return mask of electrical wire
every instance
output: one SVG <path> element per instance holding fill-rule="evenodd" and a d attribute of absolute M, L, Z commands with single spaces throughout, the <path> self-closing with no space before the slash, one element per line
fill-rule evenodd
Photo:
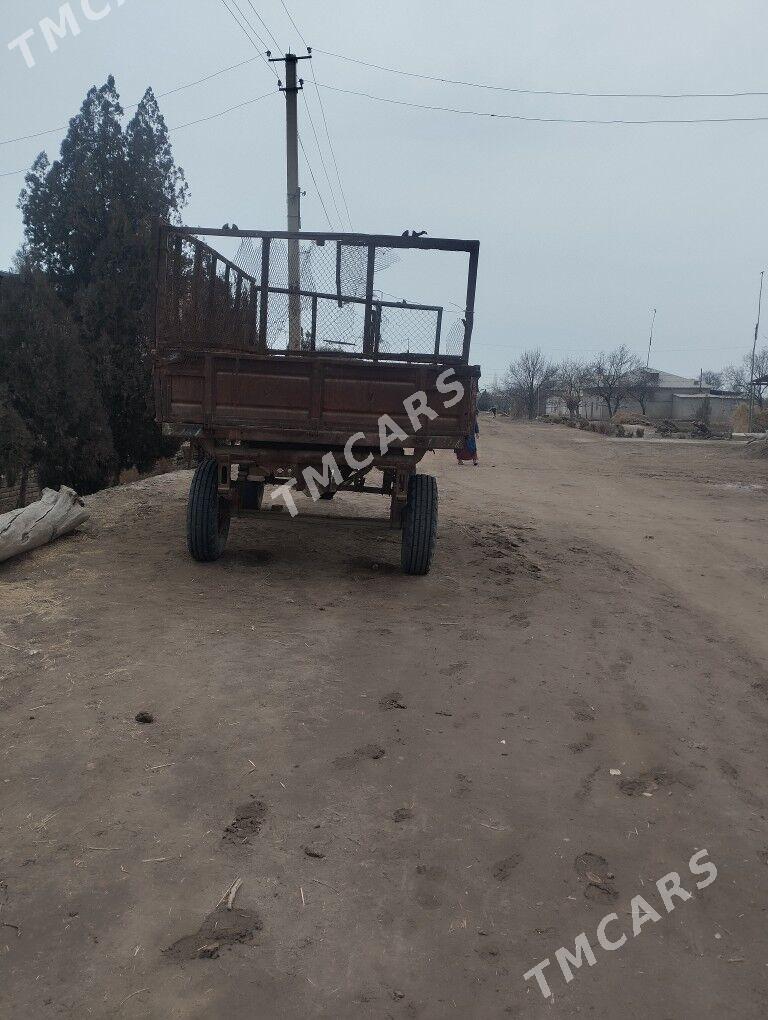
<path fill-rule="evenodd" d="M 329 227 L 332 231 L 333 229 L 327 209 L 316 180 L 311 164 L 308 159 L 301 135 L 298 133 L 298 138 L 301 150 L 308 168 L 319 199 Z"/>
<path fill-rule="evenodd" d="M 326 164 L 319 137 L 314 124 L 309 103 L 305 103 L 305 107 L 314 137 L 324 174 L 339 223 L 341 223 L 342 218 L 336 198 L 335 193 Z M 285 3 L 281 0 L 282 5 L 284 10 L 303 43 L 307 45 L 305 40 L 290 12 Z M 311 57 L 310 48 L 307 46 L 308 51 Z"/>
<path fill-rule="evenodd" d="M 458 80 L 393 68 L 361 60 L 356 58 L 315 47 L 315 51 L 331 57 L 389 73 L 446 84 L 524 95 L 594 98 L 657 99 L 668 99 L 673 100 L 707 98 L 729 98 L 762 97 L 768 96 L 768 91 L 748 91 L 721 93 L 610 93 L 579 91 L 541 90 L 515 88 L 470 81 Z"/>
<path fill-rule="evenodd" d="M 354 226 L 351 217 L 341 177 L 340 171 L 336 157 L 327 120 L 324 106 L 314 70 L 313 62 L 311 62 L 311 72 L 321 112 L 330 151 L 335 170 L 336 177 L 339 189 L 345 209 L 348 222 L 352 231 L 354 231 Z"/>
<path fill-rule="evenodd" d="M 297 25 L 294 19 L 284 1 L 285 0 L 281 0 L 281 4 L 292 25 L 305 47 L 309 48 L 306 40 Z"/>
<path fill-rule="evenodd" d="M 350 227 L 354 231 L 353 225 L 337 159 L 331 136 L 326 114 L 320 91 L 318 87 L 314 69 L 314 62 L 311 60 L 310 64 L 313 81 L 321 113 L 330 152 L 334 167 L 337 183 Z M 309 53 L 312 54 L 312 50 L 296 22 L 284 0 L 279 0 L 291 24 Z M 333 197 L 333 189 L 329 182 L 329 186 Z"/>
<path fill-rule="evenodd" d="M 248 0 L 248 4 L 268 35 L 279 51 L 283 50 L 282 49 L 274 34 L 272 32 L 253 4 L 252 0 Z"/>
<path fill-rule="evenodd" d="M 329 189 L 334 207 L 336 212 L 337 222 L 342 223 L 342 217 L 337 203 L 335 194 L 326 165 L 319 139 L 310 110 L 308 102 L 305 107 L 314 137 L 321 163 Z"/>
<path fill-rule="evenodd" d="M 235 111 L 254 104 L 268 97 L 277 94 L 273 89 L 271 91 L 260 96 L 245 101 L 241 103 L 211 115 L 168 128 L 169 132 L 175 132 L 188 127 L 216 119 Z"/>
<path fill-rule="evenodd" d="M 319 87 L 340 93 L 361 97 L 378 102 L 431 111 L 445 112 L 468 116 L 535 123 L 552 123 L 586 125 L 659 125 L 668 124 L 673 125 L 696 124 L 762 122 L 768 121 L 768 116 L 754 116 L 713 118 L 633 119 L 604 119 L 548 117 L 536 117 L 513 114 L 498 113 L 424 104 L 378 96 L 360 91 L 345 89 L 318 82 Z"/>
<path fill-rule="evenodd" d="M 242 67 L 252 63 L 260 58 L 252 57 L 213 72 L 199 79 L 180 85 L 162 93 L 157 94 L 156 98 L 160 100 L 188 89 L 207 82 L 228 72 Z M 69 125 L 63 125 L 58 127 L 15 138 L 0 140 L 0 147 L 17 142 L 30 140 L 66 131 Z M 123 107 L 125 112 L 137 109 L 139 104 L 135 103 Z"/>
<path fill-rule="evenodd" d="M 265 51 L 270 48 L 268 45 L 253 26 L 244 13 L 236 0 L 220 0 L 223 4 L 249 40 L 255 48 L 258 48 L 251 37 L 251 33 L 254 35 Z M 229 6 L 230 2 L 233 8 L 238 12 L 239 18 L 235 16 L 234 12 Z"/>
<path fill-rule="evenodd" d="M 234 6 L 243 20 L 242 23 L 237 17 L 234 12 L 229 6 L 227 0 L 221 0 L 222 4 L 239 27 L 274 76 L 279 80 L 279 76 L 272 64 L 264 54 L 269 48 L 250 23 L 243 13 L 236 0 L 229 0 Z M 264 48 L 264 52 L 261 51 L 251 36 L 250 31 L 254 34 Z"/>
<path fill-rule="evenodd" d="M 300 136 L 299 140 L 304 158 L 308 168 L 314 185 L 322 206 L 325 216 L 330 228 L 333 229 L 329 215 L 306 150 Z M 330 180 L 319 143 L 318 136 L 311 118 L 311 114 L 309 114 L 310 123 L 318 146 L 318 150 L 323 168 L 331 190 L 331 196 L 337 209 L 337 213 L 340 217 L 333 190 L 330 184 Z M 229 0 L 238 12 L 247 26 L 265 47 L 267 49 L 266 45 L 254 27 L 252 23 L 240 7 L 237 0 Z M 270 35 L 278 46 L 277 41 L 259 15 L 252 3 L 248 0 L 251 7 Z M 280 80 L 272 62 L 265 57 L 263 58 L 278 80 Z M 255 44 L 244 27 L 240 25 L 241 28 L 254 46 Z M 227 6 L 226 0 L 221 0 L 225 7 Z M 236 17 L 235 21 L 240 24 Z M 230 13 L 234 17 L 230 9 Z"/>
<path fill-rule="evenodd" d="M 208 122 L 226 115 L 232 112 L 254 104 L 277 93 L 274 90 L 259 96 L 245 101 L 208 116 L 203 117 L 178 125 L 168 127 L 169 134 L 197 124 Z M 15 171 L 0 172 L 0 178 L 26 174 L 29 172 L 29 168 Z"/>

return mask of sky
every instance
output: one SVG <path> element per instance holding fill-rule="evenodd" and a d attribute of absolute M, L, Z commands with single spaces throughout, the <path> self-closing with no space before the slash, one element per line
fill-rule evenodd
<path fill-rule="evenodd" d="M 658 309 L 651 365 L 687 376 L 740 360 L 751 347 L 761 270 L 768 265 L 765 233 L 768 183 L 768 8 L 758 0 L 536 0 L 366 0 L 285 0 L 302 36 L 315 50 L 313 64 L 351 219 L 356 231 L 399 234 L 408 228 L 481 241 L 473 357 L 488 383 L 525 349 L 539 347 L 556 360 L 569 356 L 588 358 L 623 343 L 646 358 L 652 309 Z M 55 158 L 64 132 L 5 144 L 7 140 L 68 124 L 89 88 L 114 73 L 124 106 L 137 102 L 148 85 L 163 93 L 242 61 L 251 62 L 160 100 L 178 161 L 185 169 L 192 197 L 183 219 L 191 225 L 285 229 L 284 100 L 259 53 L 265 46 L 249 39 L 218 0 L 70 0 L 80 34 L 68 33 L 51 53 L 39 25 L 44 17 L 59 21 L 61 0 L 0 0 L 0 267 L 8 266 L 23 237 L 17 203 L 25 171 L 42 148 Z M 300 98 L 300 129 L 318 187 L 302 165 L 303 228 L 328 228 L 320 194 L 335 229 L 349 226 L 307 60 L 299 65 L 309 84 Z M 331 56 L 321 50 L 392 68 L 438 77 L 539 92 L 648 94 L 766 92 L 763 96 L 662 99 L 540 95 L 452 85 L 382 71 Z M 765 121 L 685 124 L 586 124 L 489 118 L 396 105 L 336 91 L 327 86 L 413 103 L 532 118 L 626 120 L 766 117 Z M 267 44 L 274 46 L 256 11 L 282 48 L 306 51 L 280 0 L 226 0 L 238 5 Z M 27 31 L 33 68 L 10 43 Z M 179 127 L 266 94 L 266 98 L 203 123 Z M 332 187 L 325 176 L 307 113 L 315 124 Z M 760 340 L 768 346 L 768 313 Z M 444 300 L 457 298 L 452 279 Z"/>

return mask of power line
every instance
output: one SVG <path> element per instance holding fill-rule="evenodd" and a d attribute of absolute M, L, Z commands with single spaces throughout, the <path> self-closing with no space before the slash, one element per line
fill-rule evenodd
<path fill-rule="evenodd" d="M 241 103 L 211 115 L 194 120 L 183 124 L 168 128 L 169 132 L 174 132 L 198 124 L 210 121 L 221 117 L 232 112 L 254 104 L 268 97 L 277 94 L 273 90 L 260 96 L 245 101 Z"/>
<path fill-rule="evenodd" d="M 308 101 L 305 107 L 317 148 L 322 167 L 339 223 L 341 223 L 342 219 L 336 199 L 335 193 L 326 164 L 319 138 L 314 123 Z M 294 20 L 284 2 L 282 5 L 292 24 L 303 42 L 306 43 Z M 307 49 L 311 58 L 311 51 L 308 46 Z"/>
<path fill-rule="evenodd" d="M 335 194 L 326 165 L 319 139 L 311 114 L 310 108 L 307 102 L 305 106 L 317 147 L 321 163 L 329 189 L 339 223 L 341 223 L 342 219 L 336 199 Z"/>
<path fill-rule="evenodd" d="M 345 193 L 342 182 L 341 175 L 332 140 L 321 94 L 319 90 L 314 70 L 314 64 L 312 61 L 311 70 L 315 90 L 320 108 L 329 148 L 334 166 L 336 178 L 350 228 L 354 230 Z M 291 24 L 309 53 L 312 54 L 312 49 L 308 44 L 306 39 L 299 28 L 284 0 L 281 0 L 281 4 Z M 333 188 L 330 192 L 333 196 Z"/>
<path fill-rule="evenodd" d="M 249 5 L 257 18 L 279 51 L 282 49 L 278 41 L 254 6 L 252 0 L 248 0 Z"/>
<path fill-rule="evenodd" d="M 168 127 L 169 134 L 185 128 L 217 119 L 230 113 L 256 103 L 277 93 L 274 90 L 259 96 L 245 101 L 208 116 L 203 117 L 178 125 Z M 0 178 L 29 173 L 29 168 L 15 171 L 0 172 Z"/>
<path fill-rule="evenodd" d="M 333 144 L 331 138 L 330 132 L 321 95 L 315 74 L 313 64 L 311 64 L 311 71 L 325 129 L 329 147 L 334 166 L 339 189 L 346 212 L 347 219 L 350 225 L 350 229 L 354 231 L 354 228 L 350 214 L 349 209 Z"/>
<path fill-rule="evenodd" d="M 556 123 L 586 125 L 651 125 L 668 124 L 672 125 L 755 122 L 768 122 L 768 116 L 727 117 L 721 118 L 629 119 L 603 119 L 581 118 L 536 117 L 513 114 L 497 113 L 423 104 L 373 95 L 365 92 L 345 89 L 322 83 L 316 83 L 321 87 L 337 92 L 361 97 L 379 102 L 431 111 L 444 112 L 476 117 L 539 123 Z"/>
<path fill-rule="evenodd" d="M 180 85 L 162 93 L 157 94 L 156 98 L 160 100 L 188 89 L 207 82 L 228 72 L 243 67 L 256 61 L 259 57 L 252 57 L 213 72 L 199 79 Z M 20 141 L 31 140 L 66 131 L 70 125 L 63 125 L 54 128 L 15 138 L 0 140 L 0 147 Z M 139 104 L 135 103 L 123 107 L 125 112 L 137 109 Z"/>
<path fill-rule="evenodd" d="M 259 59 L 258 57 L 252 57 L 216 71 L 194 81 L 177 87 L 162 93 L 158 94 L 157 98 L 162 99 L 194 86 L 205 83 L 229 71 L 234 70 L 252 63 Z M 126 107 L 126 109 L 130 109 L 134 107 Z"/>
<path fill-rule="evenodd" d="M 313 62 L 311 62 L 311 71 L 329 148 L 334 167 L 337 183 L 345 209 L 350 228 L 354 230 L 335 152 L 321 94 L 318 87 Z M 281 0 L 281 4 L 291 24 L 311 56 L 312 50 L 296 22 L 284 0 Z M 330 180 L 328 180 L 329 188 L 338 214 L 338 208 Z M 329 177 L 326 170 L 326 177 Z M 309 108 L 307 103 L 308 113 Z"/>
<path fill-rule="evenodd" d="M 328 222 L 330 229 L 333 229 L 320 189 L 317 183 L 313 169 L 300 136 L 299 135 L 299 140 L 304 158 L 310 173 L 311 177 L 325 214 L 327 222 Z M 229 0 L 234 6 L 247 26 L 265 47 L 267 49 L 266 45 L 259 35 L 255 28 L 253 26 L 251 22 L 243 11 L 239 6 L 237 0 Z M 278 80 L 280 80 L 272 62 L 262 55 L 265 62 Z M 263 19 L 259 16 L 250 0 L 248 1 L 254 12 L 259 19 L 264 25 Z M 255 46 L 246 29 L 243 25 L 240 25 L 241 28 L 254 46 Z M 318 151 L 325 170 L 325 166 L 321 150 L 318 142 Z M 317 134 L 314 127 L 314 124 L 312 124 L 312 129 L 317 141 Z M 231 10 L 230 13 L 238 24 L 240 23 Z M 335 199 L 332 188 L 330 189 L 335 206 Z M 225 6 L 227 6 L 226 0 L 222 0 Z M 327 168 L 325 172 L 328 178 Z M 274 40 L 274 37 L 270 31 L 271 36 Z M 312 123 L 310 114 L 310 123 Z M 330 178 L 329 180 L 329 188 L 330 186 Z M 275 41 L 277 46 L 276 39 Z M 307 108 L 309 113 L 308 106 Z M 268 33 L 269 29 L 267 29 Z"/>
<path fill-rule="evenodd" d="M 394 74 L 447 84 L 524 95 L 595 98 L 660 99 L 735 98 L 768 96 L 767 91 L 748 91 L 721 93 L 610 93 L 578 91 L 522 89 L 477 82 L 452 79 L 383 66 L 356 58 L 315 47 L 316 52 L 349 62 Z"/>
<path fill-rule="evenodd" d="M 255 36 L 265 52 L 269 47 L 268 45 L 253 26 L 244 13 L 236 0 L 221 0 L 222 3 L 239 26 L 253 46 L 258 49 L 251 35 Z M 235 14 L 233 10 L 228 6 L 230 2 L 237 12 L 239 19 Z"/>
<path fill-rule="evenodd" d="M 301 149 L 312 180 L 325 215 L 329 228 L 333 230 L 328 212 L 326 206 L 319 188 L 310 162 L 307 156 L 301 135 L 299 133 L 298 138 Z"/>
<path fill-rule="evenodd" d="M 221 0 L 222 4 L 248 40 L 257 51 L 264 62 L 269 68 L 276 78 L 280 78 L 274 68 L 265 55 L 265 51 L 269 49 L 267 45 L 250 23 L 243 13 L 236 0 L 229 0 L 233 5 L 240 15 L 242 23 L 238 18 L 228 4 L 227 0 Z M 264 48 L 264 52 L 261 51 L 251 36 L 252 31 Z"/>
<path fill-rule="evenodd" d="M 309 49 L 308 45 L 306 41 L 284 1 L 285 0 L 281 0 L 281 4 L 291 23 L 298 35 L 303 44 Z"/>

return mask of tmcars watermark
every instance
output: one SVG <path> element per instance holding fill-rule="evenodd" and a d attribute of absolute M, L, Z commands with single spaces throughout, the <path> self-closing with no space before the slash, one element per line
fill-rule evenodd
<path fill-rule="evenodd" d="M 439 416 L 438 412 L 429 406 L 427 392 L 418 391 L 403 400 L 403 407 L 412 428 L 412 434 L 406 433 L 389 414 L 384 414 L 378 420 L 379 453 L 384 456 L 394 444 L 400 447 L 407 444 L 423 427 L 423 419 L 431 421 Z M 301 473 L 303 484 L 301 488 L 309 494 L 313 501 L 317 501 L 332 482 L 340 485 L 343 481 L 343 474 L 333 452 L 327 452 L 322 459 L 322 471 L 310 466 L 303 469 Z M 461 401 L 465 392 L 463 384 L 454 377 L 454 369 L 447 369 L 438 376 L 435 383 L 438 393 L 444 397 L 443 404 L 444 409 L 449 409 Z M 372 464 L 375 455 L 371 452 L 361 458 L 355 452 L 355 445 L 365 440 L 365 433 L 357 432 L 349 437 L 344 447 L 343 458 L 348 468 L 353 472 L 364 471 Z M 288 482 L 276 487 L 271 494 L 271 502 L 281 500 L 292 517 L 297 516 L 298 512 L 292 491 L 298 484 L 298 478 L 291 478 Z"/>
<path fill-rule="evenodd" d="M 72 8 L 76 0 L 67 1 L 58 7 L 58 17 L 43 17 L 38 24 L 38 29 L 50 53 L 55 53 L 59 47 L 59 41 L 70 35 L 74 37 L 80 35 L 82 31 L 77 12 Z M 111 13 L 114 6 L 119 7 L 123 6 L 127 0 L 79 0 L 80 13 L 85 20 L 91 22 L 101 21 Z M 18 50 L 29 69 L 37 66 L 31 43 L 37 33 L 35 28 L 30 28 L 7 44 L 10 51 Z"/>
<path fill-rule="evenodd" d="M 586 962 L 590 967 L 596 965 L 597 959 L 586 932 L 582 932 L 576 937 L 573 950 L 566 947 L 558 948 L 554 954 L 565 982 L 570 983 L 574 978 L 574 970 L 579 968 Z M 664 908 L 670 914 L 675 908 L 675 897 L 682 902 L 693 899 L 693 894 L 682 887 L 680 873 L 670 872 L 654 883 Z M 613 952 L 624 946 L 628 940 L 627 932 L 614 930 L 610 936 L 607 929 L 610 924 L 620 924 L 618 914 L 613 912 L 603 917 L 596 929 L 595 938 L 598 946 L 607 952 Z M 630 906 L 632 936 L 637 937 L 645 924 L 658 922 L 662 916 L 643 896 L 637 895 L 632 898 Z M 705 876 L 695 883 L 697 889 L 702 890 L 714 882 L 718 874 L 717 868 L 714 863 L 706 859 L 709 855 L 708 850 L 704 849 L 695 853 L 687 863 L 692 876 Z M 523 975 L 525 982 L 535 978 L 542 996 L 550 999 L 552 992 L 544 971 L 552 962 L 547 957 Z"/>

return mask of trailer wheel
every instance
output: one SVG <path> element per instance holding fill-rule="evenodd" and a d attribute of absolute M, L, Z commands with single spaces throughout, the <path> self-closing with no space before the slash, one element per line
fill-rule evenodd
<path fill-rule="evenodd" d="M 438 513 L 438 496 L 437 481 L 432 475 L 416 474 L 409 479 L 407 504 L 403 513 L 403 526 L 401 550 L 401 564 L 403 572 L 413 575 L 426 575 L 430 569 L 436 544 Z"/>
<path fill-rule="evenodd" d="M 193 477 L 189 495 L 187 518 L 187 538 L 190 555 L 198 562 L 209 562 L 218 559 L 222 554 L 226 545 L 230 523 L 230 505 L 228 500 L 218 495 L 218 466 L 215 459 L 207 458 L 199 464 Z"/>

